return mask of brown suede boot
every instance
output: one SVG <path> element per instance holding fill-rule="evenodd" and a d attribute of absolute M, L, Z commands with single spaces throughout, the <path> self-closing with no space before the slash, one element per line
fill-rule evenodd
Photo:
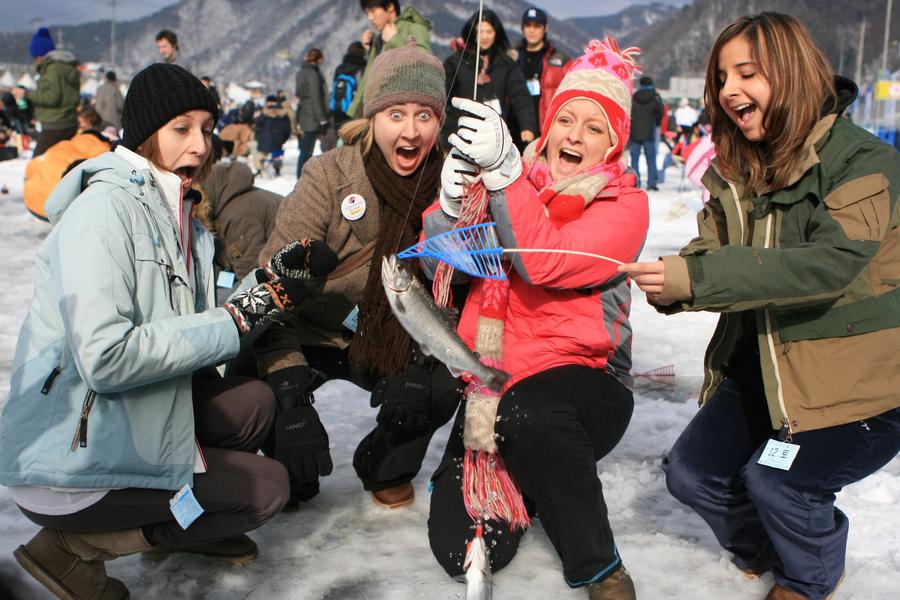
<path fill-rule="evenodd" d="M 107 577 L 104 562 L 151 548 L 150 544 L 146 541 L 140 528 L 102 533 L 75 533 L 43 528 L 28 543 L 14 551 L 15 558 L 24 569 L 60 599 L 67 600 L 126 600 L 130 597 L 128 589 L 120 580 Z"/>
<path fill-rule="evenodd" d="M 589 600 L 636 600 L 636 594 L 634 585 L 632 580 L 624 566 L 620 566 L 614 573 L 602 581 L 588 585 L 589 596 Z"/>
<path fill-rule="evenodd" d="M 400 508 L 410 505 L 414 500 L 414 486 L 410 483 L 405 483 L 386 489 L 372 492 L 374 501 L 378 504 L 387 508 L 393 509 Z"/>
<path fill-rule="evenodd" d="M 765 600 L 809 600 L 806 596 L 777 584 L 775 584 L 768 593 Z M 831 600 L 834 596 L 838 587 L 840 586 L 843 580 L 845 574 L 844 572 L 832 592 L 823 600 Z"/>
<path fill-rule="evenodd" d="M 235 565 L 245 565 L 254 561 L 258 553 L 258 548 L 255 542 L 244 533 L 224 539 L 188 547 L 171 548 L 164 546 L 156 546 L 143 553 L 143 557 L 155 560 L 162 560 L 174 553 L 191 553 L 198 554 Z"/>

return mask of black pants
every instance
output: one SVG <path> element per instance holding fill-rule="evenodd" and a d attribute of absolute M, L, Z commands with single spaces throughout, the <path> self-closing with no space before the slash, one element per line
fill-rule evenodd
<path fill-rule="evenodd" d="M 255 529 L 275 516 L 289 499 L 288 473 L 280 463 L 256 454 L 274 424 L 275 404 L 270 388 L 260 381 L 246 378 L 195 378 L 193 384 L 195 428 L 208 469 L 207 473 L 194 475 L 193 493 L 205 511 L 186 531 L 175 521 L 168 505 L 173 491 L 132 488 L 111 491 L 95 504 L 71 515 L 49 516 L 21 510 L 30 520 L 43 527 L 76 532 L 103 532 L 142 527 L 149 543 L 176 548 L 218 540 Z"/>
<path fill-rule="evenodd" d="M 534 508 L 562 562 L 567 583 L 574 587 L 606 579 L 621 563 L 609 524 L 596 462 L 612 450 L 624 434 L 633 410 L 633 393 L 604 371 L 577 365 L 569 365 L 538 373 L 517 383 L 508 390 L 500 400 L 496 430 L 500 452 L 511 474 L 522 489 L 527 505 Z M 433 477 L 433 491 L 428 525 L 429 539 L 434 556 L 451 576 L 462 575 L 467 541 L 472 538 L 473 524 L 464 507 L 460 485 L 464 448 L 462 436 L 463 410 L 457 417 L 442 461 Z M 494 523 L 485 534 L 492 570 L 499 570 L 513 560 L 523 531 L 510 532 L 505 524 Z"/>
<path fill-rule="evenodd" d="M 789 472 L 756 463 L 773 432 L 764 395 L 752 386 L 738 386 L 733 379 L 725 379 L 710 402 L 703 406 L 676 442 L 664 464 L 668 489 L 678 499 L 695 510 L 709 525 L 722 547 L 733 553 L 736 566 L 753 571 L 770 565 L 776 583 L 814 600 L 830 595 L 844 573 L 845 553 L 849 524 L 846 515 L 834 506 L 835 495 L 843 486 L 862 480 L 891 461 L 900 449 L 900 408 L 863 421 L 794 434 L 793 443 L 801 446 Z"/>
<path fill-rule="evenodd" d="M 431 427 L 425 431 L 414 434 L 392 433 L 379 424 L 361 441 L 354 455 L 354 466 L 364 488 L 371 491 L 378 491 L 411 481 L 421 468 L 430 441 L 436 431 L 451 419 L 460 401 L 460 384 L 442 364 L 436 362 L 432 368 Z M 347 351 L 334 348 L 303 346 L 303 353 L 310 367 L 324 374 L 326 380 L 339 379 L 347 380 L 370 392 L 377 382 L 378 378 L 355 369 L 348 358 Z M 256 374 L 256 364 L 252 349 L 252 336 L 245 336 L 239 355 L 229 363 L 227 374 Z M 274 439 L 263 447 L 273 447 Z"/>
<path fill-rule="evenodd" d="M 354 467 L 366 490 L 378 491 L 409 482 L 418 474 L 431 439 L 436 431 L 449 421 L 456 411 L 461 399 L 464 386 L 460 381 L 452 376 L 444 365 L 435 361 L 431 366 L 430 424 L 425 431 L 411 434 L 391 431 L 379 424 L 360 442 L 354 456 Z"/>

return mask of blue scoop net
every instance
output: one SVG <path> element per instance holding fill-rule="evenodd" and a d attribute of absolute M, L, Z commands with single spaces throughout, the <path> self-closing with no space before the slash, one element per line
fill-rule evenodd
<path fill-rule="evenodd" d="M 501 256 L 505 250 L 500 246 L 494 227 L 495 222 L 486 222 L 449 231 L 422 241 L 398 253 L 397 257 L 402 259 L 413 258 L 434 258 L 447 263 L 456 269 L 472 276 L 486 279 L 505 280 L 506 275 L 501 263 Z"/>

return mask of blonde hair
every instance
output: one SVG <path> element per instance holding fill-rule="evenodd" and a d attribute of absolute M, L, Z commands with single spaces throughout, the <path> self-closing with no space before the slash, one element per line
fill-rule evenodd
<path fill-rule="evenodd" d="M 152 157 L 158 151 L 158 131 L 147 138 L 134 152 L 152 162 L 154 162 Z M 210 173 L 215 160 L 212 145 L 212 141 L 210 138 L 208 156 L 204 162 L 199 168 L 192 180 L 196 183 L 201 183 L 206 180 Z"/>
<path fill-rule="evenodd" d="M 823 107 L 836 105 L 836 94 L 832 69 L 806 28 L 793 16 L 771 12 L 765 12 L 758 15 L 741 17 L 723 30 L 712 48 L 707 68 L 704 97 L 712 128 L 712 138 L 716 148 L 716 163 L 723 178 L 743 182 L 752 193 L 758 194 L 785 187 L 792 172 L 804 159 L 800 151 L 812 129 L 822 116 Z M 741 36 L 745 38 L 762 73 L 768 79 L 771 91 L 768 104 L 763 115 L 764 141 L 754 142 L 747 139 L 721 106 L 719 96 L 722 85 L 719 79 L 719 56 L 724 45 Z"/>
<path fill-rule="evenodd" d="M 352 120 L 344 124 L 339 131 L 339 135 L 345 145 L 360 145 L 361 155 L 366 155 L 371 149 L 374 142 L 374 117 L 362 118 Z"/>

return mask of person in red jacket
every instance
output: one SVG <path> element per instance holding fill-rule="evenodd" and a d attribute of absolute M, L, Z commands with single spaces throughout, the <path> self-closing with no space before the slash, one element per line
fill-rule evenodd
<path fill-rule="evenodd" d="M 640 255 L 649 224 L 648 199 L 622 160 L 629 136 L 635 48 L 621 52 L 613 39 L 591 41 L 584 54 L 574 61 L 549 104 L 543 136 L 521 158 L 501 118 L 487 105 L 454 97 L 453 104 L 463 112 L 458 133 L 448 137 L 454 149 L 444 162 L 440 202 L 424 213 L 426 238 L 458 226 L 466 187 L 479 180 L 489 194 L 489 214 L 502 247 L 513 250 L 545 249 L 534 253 L 513 253 L 505 281 L 474 279 L 458 325 L 458 334 L 486 363 L 509 372 L 511 379 L 494 397 L 473 378 L 466 393 L 466 407 L 456 419 L 443 459 L 434 476 L 428 529 L 433 554 L 450 576 L 460 576 L 474 518 L 489 518 L 484 534 L 493 571 L 511 562 L 531 513 L 536 511 L 562 562 L 566 582 L 573 587 L 588 586 L 590 598 L 634 598 L 634 586 L 621 561 L 610 526 L 595 463 L 614 448 L 624 433 L 633 411 L 631 364 L 630 283 L 617 273 L 616 263 Z M 500 510 L 477 511 L 478 486 L 468 487 L 469 458 L 476 451 L 491 453 L 490 466 L 504 463 L 507 477 L 521 487 L 500 485 Z M 442 280 L 443 266 L 423 261 L 424 270 Z M 463 222 L 472 211 L 467 199 Z M 575 251 L 612 258 L 588 257 Z"/>
<path fill-rule="evenodd" d="M 547 14 L 539 8 L 531 7 L 522 14 L 522 29 L 523 39 L 521 45 L 516 50 L 518 64 L 524 75 L 529 92 L 534 102 L 535 114 L 538 118 L 538 130 L 534 133 L 539 136 L 551 101 L 565 73 L 565 68 L 571 59 L 567 55 L 553 46 L 548 37 L 548 21 Z M 517 131 L 517 124 L 513 124 L 512 128 Z M 515 134 L 513 139 L 519 139 Z"/>

